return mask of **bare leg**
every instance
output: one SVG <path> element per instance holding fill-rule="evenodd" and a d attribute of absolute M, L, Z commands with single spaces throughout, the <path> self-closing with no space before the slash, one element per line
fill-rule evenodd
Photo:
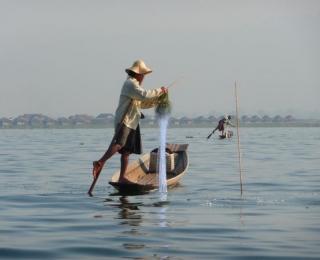
<path fill-rule="evenodd" d="M 114 144 L 110 145 L 108 149 L 105 153 L 101 158 L 99 161 L 100 162 L 104 162 L 108 160 L 110 158 L 122 148 L 123 147 L 118 144 Z"/>
<path fill-rule="evenodd" d="M 130 182 L 125 176 L 126 172 L 129 162 L 130 151 L 129 151 L 126 149 L 125 148 L 121 156 L 121 165 L 120 174 L 118 182 L 123 182 L 125 183 Z"/>
<path fill-rule="evenodd" d="M 111 144 L 108 149 L 105 153 L 101 158 L 100 160 L 96 161 L 93 162 L 93 178 L 95 179 L 97 176 L 101 171 L 106 161 L 110 158 L 123 147 L 119 146 L 121 145 L 115 144 Z"/>

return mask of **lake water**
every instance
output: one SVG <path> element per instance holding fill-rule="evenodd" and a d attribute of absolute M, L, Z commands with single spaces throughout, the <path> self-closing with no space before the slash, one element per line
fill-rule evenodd
<path fill-rule="evenodd" d="M 91 197 L 86 194 L 92 182 L 92 161 L 100 158 L 111 140 L 113 133 L 112 129 L 27 130 L 0 130 L 0 259 L 320 259 L 320 128 L 241 128 L 241 140 L 243 192 L 241 196 L 240 185 L 237 134 L 230 139 L 219 140 L 217 131 L 209 140 L 205 139 L 213 130 L 208 128 L 194 128 L 172 129 L 167 130 L 167 142 L 178 143 L 189 143 L 188 153 L 190 162 L 189 169 L 176 188 L 169 189 L 164 201 L 156 191 L 145 195 L 121 196 L 107 182 L 118 169 L 121 162 L 118 154 L 110 159 L 103 170 Z M 159 146 L 159 129 L 142 129 L 142 140 L 145 153 Z M 139 157 L 135 154 L 130 161 Z"/>

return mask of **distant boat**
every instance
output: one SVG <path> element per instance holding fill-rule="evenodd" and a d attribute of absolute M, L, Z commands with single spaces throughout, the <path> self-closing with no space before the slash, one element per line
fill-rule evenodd
<path fill-rule="evenodd" d="M 228 131 L 227 134 L 227 138 L 231 138 L 233 135 L 233 131 Z M 226 135 L 219 135 L 220 139 L 225 139 L 226 137 Z"/>
<path fill-rule="evenodd" d="M 118 182 L 120 171 L 118 171 L 110 178 L 109 184 L 111 185 L 120 192 L 145 192 L 157 189 L 159 188 L 159 175 L 156 171 L 154 165 L 153 157 L 151 151 L 130 164 L 128 166 L 126 178 L 133 183 L 122 183 Z M 167 164 L 166 181 L 167 187 L 171 187 L 177 184 L 179 180 L 183 177 L 189 166 L 189 161 L 187 151 L 189 144 L 166 144 L 166 150 L 168 150 L 172 153 L 170 155 L 172 159 L 170 166 L 171 167 L 168 171 L 168 159 Z"/>

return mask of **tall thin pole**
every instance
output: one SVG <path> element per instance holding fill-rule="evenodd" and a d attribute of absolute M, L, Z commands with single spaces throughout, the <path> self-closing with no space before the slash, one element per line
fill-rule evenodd
<path fill-rule="evenodd" d="M 239 164 L 240 183 L 241 189 L 241 196 L 243 192 L 242 179 L 242 168 L 241 157 L 240 140 L 240 131 L 239 120 L 238 103 L 237 86 L 235 81 L 235 92 L 236 104 L 236 108 L 237 126 L 237 130 L 238 146 Z"/>

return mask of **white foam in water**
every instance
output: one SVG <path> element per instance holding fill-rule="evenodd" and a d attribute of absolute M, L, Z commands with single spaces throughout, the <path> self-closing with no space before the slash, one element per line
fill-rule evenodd
<path fill-rule="evenodd" d="M 162 227 L 166 227 L 168 222 L 167 222 L 165 213 L 168 208 L 167 206 L 162 206 L 164 207 L 160 207 L 158 214 L 157 214 L 160 220 L 161 220 L 163 221 L 159 222 L 159 226 Z"/>
<path fill-rule="evenodd" d="M 159 140 L 160 142 L 158 154 L 158 163 L 159 183 L 159 193 L 162 194 L 161 200 L 166 200 L 167 187 L 166 182 L 166 153 L 165 149 L 166 145 L 166 133 L 168 124 L 169 116 L 165 116 L 167 117 L 163 117 L 159 118 L 160 135 Z"/>

